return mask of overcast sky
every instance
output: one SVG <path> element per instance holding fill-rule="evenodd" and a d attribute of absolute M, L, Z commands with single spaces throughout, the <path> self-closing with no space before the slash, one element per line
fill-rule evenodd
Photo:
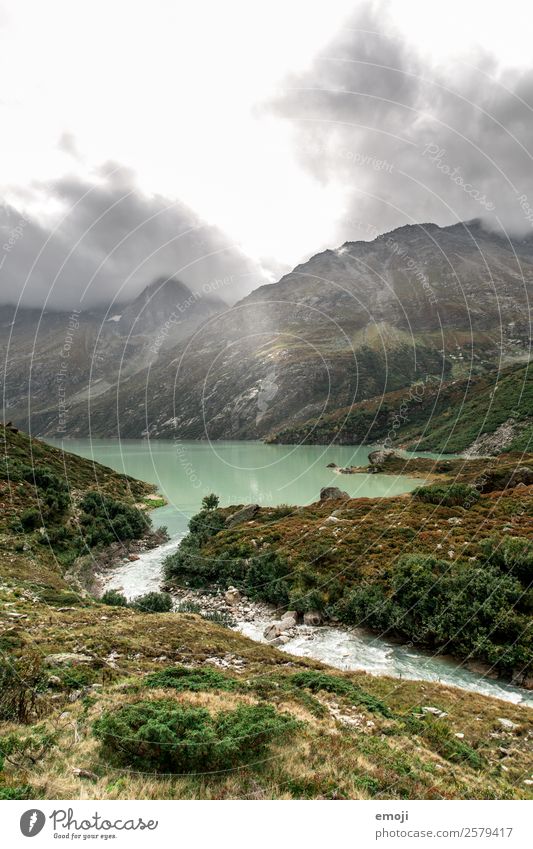
<path fill-rule="evenodd" d="M 133 2 L 94 0 L 10 0 L 0 3 L 0 108 L 3 154 L 0 158 L 0 300 L 55 307 L 87 306 L 133 296 L 159 274 L 174 274 L 195 288 L 224 276 L 232 281 L 220 295 L 230 300 L 280 275 L 317 251 L 409 223 L 433 221 L 443 225 L 475 217 L 520 234 L 531 231 L 533 215 L 533 57 L 530 44 L 532 13 L 526 0 L 507 0 L 505 5 L 451 0 L 441 6 L 418 0 L 381 2 L 272 0 L 268 3 L 161 0 Z"/>

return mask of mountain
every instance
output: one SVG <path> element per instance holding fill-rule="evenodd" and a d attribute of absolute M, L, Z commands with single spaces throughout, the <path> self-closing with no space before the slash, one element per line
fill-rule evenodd
<path fill-rule="evenodd" d="M 76 436 L 90 433 L 104 435 L 199 438 L 259 438 L 351 405 L 423 381 L 456 379 L 528 358 L 531 333 L 529 307 L 533 277 L 533 237 L 512 241 L 488 231 L 477 220 L 442 228 L 434 224 L 405 226 L 368 242 L 347 242 L 339 248 L 317 254 L 272 285 L 263 286 L 198 329 L 194 336 L 161 353 L 156 362 L 90 402 L 72 399 L 67 433 Z M 32 412 L 32 426 L 40 433 L 54 433 L 57 416 Z"/>
<path fill-rule="evenodd" d="M 55 421 L 53 432 L 62 433 L 66 407 L 104 395 L 110 398 L 118 382 L 129 379 L 157 360 L 161 353 L 189 335 L 206 320 L 227 307 L 215 293 L 194 293 L 184 284 L 173 278 L 155 280 L 130 303 L 118 305 L 114 311 L 104 309 L 87 311 L 62 312 L 32 309 L 16 309 L 12 306 L 0 307 L 0 354 L 4 375 L 3 403 L 5 416 L 28 428 L 43 418 Z"/>

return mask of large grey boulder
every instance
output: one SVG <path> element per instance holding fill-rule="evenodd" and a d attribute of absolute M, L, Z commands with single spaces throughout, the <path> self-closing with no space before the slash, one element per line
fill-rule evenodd
<path fill-rule="evenodd" d="M 258 504 L 249 504 L 241 508 L 229 516 L 225 521 L 225 528 L 231 528 L 240 523 L 251 520 L 256 515 L 260 508 Z"/>
<path fill-rule="evenodd" d="M 339 489 L 338 487 L 323 487 L 320 491 L 320 500 L 321 502 L 329 500 L 341 500 L 345 501 L 351 499 L 348 493 Z"/>
<path fill-rule="evenodd" d="M 263 636 L 270 642 L 280 637 L 284 632 L 293 628 L 295 624 L 292 618 L 289 618 L 271 623 L 264 630 Z"/>

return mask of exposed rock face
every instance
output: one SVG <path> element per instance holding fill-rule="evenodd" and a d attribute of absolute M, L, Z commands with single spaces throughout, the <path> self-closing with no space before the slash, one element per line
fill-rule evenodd
<path fill-rule="evenodd" d="M 246 505 L 226 518 L 225 525 L 226 528 L 231 528 L 240 523 L 251 520 L 256 515 L 260 508 L 258 504 L 249 504 L 251 505 Z"/>
<path fill-rule="evenodd" d="M 347 492 L 341 490 L 337 487 L 325 487 L 320 490 L 320 501 L 333 500 L 348 500 L 351 498 Z"/>

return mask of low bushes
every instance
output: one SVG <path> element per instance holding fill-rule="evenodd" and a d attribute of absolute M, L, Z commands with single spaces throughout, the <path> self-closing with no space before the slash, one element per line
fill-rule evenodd
<path fill-rule="evenodd" d="M 304 671 L 291 676 L 290 681 L 294 686 L 308 689 L 315 693 L 321 690 L 346 697 L 354 704 L 362 705 L 372 712 L 379 713 L 387 717 L 391 717 L 391 712 L 387 705 L 376 697 L 368 693 L 348 680 L 325 673 L 310 671 Z"/>
<path fill-rule="evenodd" d="M 480 492 L 473 486 L 461 483 L 457 483 L 449 485 L 443 485 L 439 484 L 419 487 L 414 490 L 412 494 L 414 498 L 424 502 L 447 507 L 460 506 L 467 510 L 474 505 L 480 498 Z"/>
<path fill-rule="evenodd" d="M 228 691 L 235 690 L 238 685 L 237 681 L 223 674 L 217 670 L 208 668 L 191 669 L 184 667 L 172 667 L 154 673 L 147 676 L 144 681 L 145 686 L 152 688 L 168 688 L 178 691 L 190 691 L 197 692 L 209 690 L 221 690 Z"/>
<path fill-rule="evenodd" d="M 41 657 L 35 653 L 17 657 L 13 655 L 0 659 L 0 721 L 17 721 L 21 723 L 29 723 L 38 711 L 38 697 L 47 687 L 47 676 L 43 673 Z"/>
<path fill-rule="evenodd" d="M 123 541 L 142 537 L 150 525 L 150 520 L 141 510 L 95 491 L 91 491 L 80 501 L 80 523 L 86 543 L 90 548 L 100 545 L 108 545 L 116 541 Z"/>
<path fill-rule="evenodd" d="M 172 598 L 168 593 L 160 592 L 149 592 L 149 593 L 139 596 L 132 602 L 132 607 L 133 607 L 142 612 L 149 613 L 159 613 L 170 612 L 172 609 Z"/>
<path fill-rule="evenodd" d="M 526 670 L 531 662 L 532 650 L 527 618 L 523 611 L 525 600 L 523 587 L 514 576 L 495 567 L 499 555 L 482 563 L 452 563 L 429 556 L 409 555 L 400 559 L 390 571 L 386 579 L 354 588 L 335 609 L 341 620 L 349 624 L 364 625 L 382 632 L 390 632 L 441 652 L 453 653 L 461 657 L 480 657 L 506 672 L 516 669 Z M 504 545 L 502 551 L 510 551 L 509 547 Z"/>
<path fill-rule="evenodd" d="M 101 753 L 110 763 L 148 771 L 183 774 L 223 771 L 252 762 L 263 757 L 272 743 L 282 741 L 290 731 L 300 724 L 287 715 L 279 713 L 270 705 L 245 705 L 213 715 L 203 708 L 185 706 L 170 700 L 153 700 L 124 705 L 104 715 L 93 724 L 94 735 L 101 741 Z"/>

